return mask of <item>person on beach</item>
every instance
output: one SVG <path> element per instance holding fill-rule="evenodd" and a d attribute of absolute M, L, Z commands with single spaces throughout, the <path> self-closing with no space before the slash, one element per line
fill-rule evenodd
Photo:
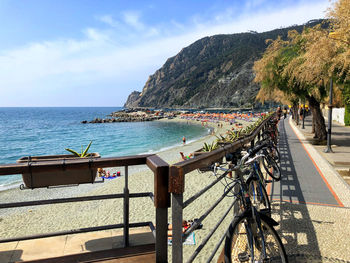
<path fill-rule="evenodd" d="M 180 152 L 180 154 L 183 160 L 187 160 L 192 158 L 193 156 L 193 154 L 191 153 L 187 156 L 185 156 L 183 152 Z"/>
<path fill-rule="evenodd" d="M 183 145 L 187 144 L 186 143 L 186 139 L 185 136 L 183 136 L 182 141 L 183 141 Z"/>
<path fill-rule="evenodd" d="M 188 220 L 190 221 L 183 220 L 182 224 L 183 230 L 184 233 L 188 228 L 190 228 L 195 221 L 199 219 L 195 219 L 193 220 Z M 173 227 L 172 224 L 168 224 L 168 238 L 171 239 L 172 239 L 172 231 Z M 200 229 L 202 229 L 203 228 L 203 224 L 199 224 L 195 230 Z"/>

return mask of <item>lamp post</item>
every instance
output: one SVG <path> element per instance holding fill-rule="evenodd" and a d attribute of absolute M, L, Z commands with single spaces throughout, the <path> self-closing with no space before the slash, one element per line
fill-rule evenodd
<path fill-rule="evenodd" d="M 329 107 L 328 114 L 328 122 L 327 139 L 327 148 L 323 151 L 326 153 L 333 153 L 333 151 L 331 147 L 331 135 L 332 117 L 332 110 L 333 104 L 332 106 L 333 92 L 333 80 L 331 77 L 330 82 L 330 95 L 328 109 Z"/>

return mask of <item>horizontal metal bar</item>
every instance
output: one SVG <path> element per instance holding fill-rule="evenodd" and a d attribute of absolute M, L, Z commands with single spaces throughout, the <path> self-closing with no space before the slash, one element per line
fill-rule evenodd
<path fill-rule="evenodd" d="M 194 221 L 194 223 L 184 232 L 183 237 L 183 242 L 195 229 L 199 228 L 198 227 L 202 222 L 212 211 L 226 196 L 236 185 L 238 183 L 234 183 L 231 187 L 226 190 L 222 196 L 203 214 L 198 220 Z"/>
<path fill-rule="evenodd" d="M 151 192 L 149 196 L 153 203 L 154 203 L 154 194 L 152 193 Z"/>
<path fill-rule="evenodd" d="M 0 204 L 0 209 L 7 208 L 21 207 L 28 206 L 33 206 L 42 205 L 53 204 L 83 201 L 103 200 L 106 199 L 123 198 L 125 194 L 111 194 L 107 195 L 90 196 L 78 197 L 69 198 L 53 199 L 44 200 L 32 201 L 24 202 L 6 203 Z M 129 195 L 130 198 L 149 197 L 152 199 L 153 193 L 149 192 L 144 192 L 146 193 L 133 193 Z"/>
<path fill-rule="evenodd" d="M 229 173 L 227 172 L 226 172 L 219 177 L 213 182 L 194 195 L 184 202 L 183 206 L 183 210 L 185 208 L 194 201 L 198 198 L 203 194 L 217 183 L 224 177 Z"/>
<path fill-rule="evenodd" d="M 205 238 L 202 242 L 196 249 L 187 262 L 192 262 L 204 247 L 207 243 L 211 237 L 221 224 L 228 214 L 232 208 L 235 204 L 237 199 L 235 199 L 231 205 L 229 207 L 223 216 L 211 231 Z"/>
<path fill-rule="evenodd" d="M 118 228 L 122 228 L 125 224 L 115 224 L 113 225 L 109 225 L 94 227 L 85 228 L 69 230 L 67 231 L 62 231 L 45 234 L 34 235 L 15 238 L 3 239 L 0 240 L 0 243 L 12 242 L 16 241 L 20 241 L 34 239 L 51 237 L 63 235 L 68 235 L 73 234 L 84 233 L 89 232 L 106 230 Z M 150 222 L 140 222 L 138 223 L 131 223 L 130 222 L 129 227 L 140 227 L 149 226 Z"/>
<path fill-rule="evenodd" d="M 154 225 L 153 222 L 150 222 L 149 224 L 150 230 L 151 230 L 154 237 L 155 239 L 156 237 L 156 230 Z"/>

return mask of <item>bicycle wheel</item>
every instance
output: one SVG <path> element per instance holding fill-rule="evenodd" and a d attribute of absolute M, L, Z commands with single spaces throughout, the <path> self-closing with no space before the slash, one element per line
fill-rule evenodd
<path fill-rule="evenodd" d="M 276 163 L 280 163 L 281 157 L 280 158 L 280 153 L 278 149 L 275 145 L 269 145 L 267 148 L 267 150 L 269 154 L 276 162 Z"/>
<path fill-rule="evenodd" d="M 245 212 L 236 217 L 231 224 L 228 232 L 226 236 L 224 251 L 225 251 L 225 263 L 232 263 L 250 262 L 258 263 L 262 262 L 281 263 L 287 263 L 288 261 L 284 247 L 281 240 L 268 217 L 262 215 L 259 217 L 261 222 L 261 227 L 257 227 L 257 223 L 253 219 L 250 213 Z"/>
<path fill-rule="evenodd" d="M 270 176 L 277 181 L 279 181 L 281 178 L 281 171 L 275 160 L 268 155 L 263 157 L 263 165 L 265 169 L 265 170 L 269 175 Z"/>

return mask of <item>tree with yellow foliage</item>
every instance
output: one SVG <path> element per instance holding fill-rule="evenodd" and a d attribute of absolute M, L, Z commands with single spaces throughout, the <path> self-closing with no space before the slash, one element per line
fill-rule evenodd
<path fill-rule="evenodd" d="M 305 28 L 301 34 L 295 31 L 289 31 L 288 40 L 283 41 L 280 37 L 271 42 L 261 59 L 255 63 L 254 68 L 256 75 L 255 81 L 261 83 L 261 89 L 257 98 L 261 100 L 262 94 L 271 94 L 278 90 L 283 92 L 285 96 L 290 98 L 294 97 L 307 100 L 313 115 L 313 122 L 315 129 L 315 138 L 322 140 L 326 140 L 326 132 L 324 119 L 320 109 L 320 103 L 325 101 L 328 90 L 329 83 L 331 78 L 337 83 L 342 90 L 345 105 L 350 104 L 349 86 L 350 82 L 349 68 L 350 62 L 350 0 L 339 0 L 328 13 L 330 20 L 330 27 L 334 34 L 329 35 L 329 27 L 319 25 L 313 28 Z"/>
<path fill-rule="evenodd" d="M 340 85 L 340 89 L 342 90 L 343 100 L 345 107 L 345 114 L 344 121 L 346 125 L 350 125 L 350 0 L 340 0 L 334 3 L 333 7 L 328 10 L 328 16 L 331 22 L 331 33 L 329 34 L 329 38 L 332 43 L 337 49 L 338 53 L 333 57 L 331 58 L 331 62 L 330 71 L 335 75 L 337 83 Z"/>

